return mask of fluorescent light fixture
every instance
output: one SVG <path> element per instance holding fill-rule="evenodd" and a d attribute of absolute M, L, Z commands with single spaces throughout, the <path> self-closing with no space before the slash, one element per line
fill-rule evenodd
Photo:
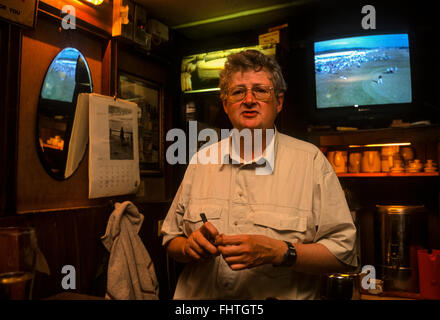
<path fill-rule="evenodd" d="M 94 5 L 100 5 L 105 1 L 103 0 L 82 0 L 89 3 L 90 3 Z"/>
<path fill-rule="evenodd" d="M 231 14 L 212 18 L 208 19 L 191 22 L 170 27 L 173 29 L 182 29 L 212 23 L 228 20 L 240 18 L 247 16 L 258 14 L 285 9 L 302 3 L 298 1 L 291 1 L 293 2 L 284 3 L 256 9 L 247 10 Z"/>
<path fill-rule="evenodd" d="M 184 91 L 184 93 L 196 93 L 205 92 L 220 91 L 220 88 L 209 88 L 207 89 L 202 89 L 194 90 Z"/>
<path fill-rule="evenodd" d="M 409 142 L 403 142 L 401 143 L 390 143 L 374 144 L 356 145 L 350 145 L 347 147 L 351 148 L 366 147 L 379 147 L 396 146 L 408 146 L 412 144 Z"/>

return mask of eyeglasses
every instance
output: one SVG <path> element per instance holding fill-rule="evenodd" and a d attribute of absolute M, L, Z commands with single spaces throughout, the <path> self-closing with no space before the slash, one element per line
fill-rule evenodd
<path fill-rule="evenodd" d="M 233 103 L 241 101 L 245 98 L 248 90 L 251 90 L 253 97 L 257 100 L 262 101 L 266 101 L 270 99 L 271 97 L 271 91 L 275 88 L 264 85 L 258 85 L 248 89 L 248 88 L 242 86 L 238 86 L 233 88 L 228 91 L 228 100 Z"/>

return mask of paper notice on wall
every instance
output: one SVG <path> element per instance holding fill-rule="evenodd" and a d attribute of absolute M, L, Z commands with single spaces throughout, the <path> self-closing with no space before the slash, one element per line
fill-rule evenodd
<path fill-rule="evenodd" d="M 9 21 L 28 27 L 34 27 L 36 18 L 36 13 L 38 4 L 38 0 L 0 0 L 0 17 Z"/>
<path fill-rule="evenodd" d="M 272 44 L 276 44 L 280 42 L 280 32 L 279 30 L 271 32 L 260 35 L 259 36 L 259 45 Z"/>
<path fill-rule="evenodd" d="M 140 183 L 138 140 L 138 116 L 139 108 L 135 103 L 96 94 L 89 94 L 89 101 L 89 198 L 96 198 L 127 194 L 136 193 Z"/>

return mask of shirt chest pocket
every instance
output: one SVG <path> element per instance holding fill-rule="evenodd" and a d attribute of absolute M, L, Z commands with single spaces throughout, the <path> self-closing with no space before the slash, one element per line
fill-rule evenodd
<path fill-rule="evenodd" d="M 221 225 L 222 207 L 214 205 L 200 205 L 192 204 L 188 206 L 188 207 L 183 216 L 183 226 L 185 235 L 188 236 L 193 232 L 201 227 L 203 223 L 200 213 L 204 213 L 208 221 L 212 223 L 217 229 L 221 234 L 222 229 Z"/>
<path fill-rule="evenodd" d="M 276 239 L 297 242 L 302 242 L 304 241 L 307 228 L 307 217 L 303 217 L 285 213 L 262 211 L 256 211 L 249 214 L 249 219 L 259 231 L 259 232 Z"/>

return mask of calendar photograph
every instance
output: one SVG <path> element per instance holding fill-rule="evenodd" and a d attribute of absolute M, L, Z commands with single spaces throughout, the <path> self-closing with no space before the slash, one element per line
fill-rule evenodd
<path fill-rule="evenodd" d="M 108 119 L 109 125 L 109 133 L 110 155 L 110 160 L 133 160 L 133 127 L 132 125 L 134 116 L 131 109 L 119 107 L 113 105 L 109 105 Z"/>
<path fill-rule="evenodd" d="M 118 195 L 131 194 L 136 193 L 140 184 L 140 177 L 138 143 L 138 123 L 139 107 L 135 103 L 112 97 L 92 93 L 88 94 L 89 132 L 89 199 Z"/>
<path fill-rule="evenodd" d="M 118 91 L 119 97 L 128 101 L 136 103 L 140 110 L 138 132 L 139 160 L 140 172 L 144 175 L 159 175 L 163 173 L 164 162 L 163 119 L 163 88 L 158 84 L 132 75 L 124 72 L 119 72 L 119 84 Z"/>

